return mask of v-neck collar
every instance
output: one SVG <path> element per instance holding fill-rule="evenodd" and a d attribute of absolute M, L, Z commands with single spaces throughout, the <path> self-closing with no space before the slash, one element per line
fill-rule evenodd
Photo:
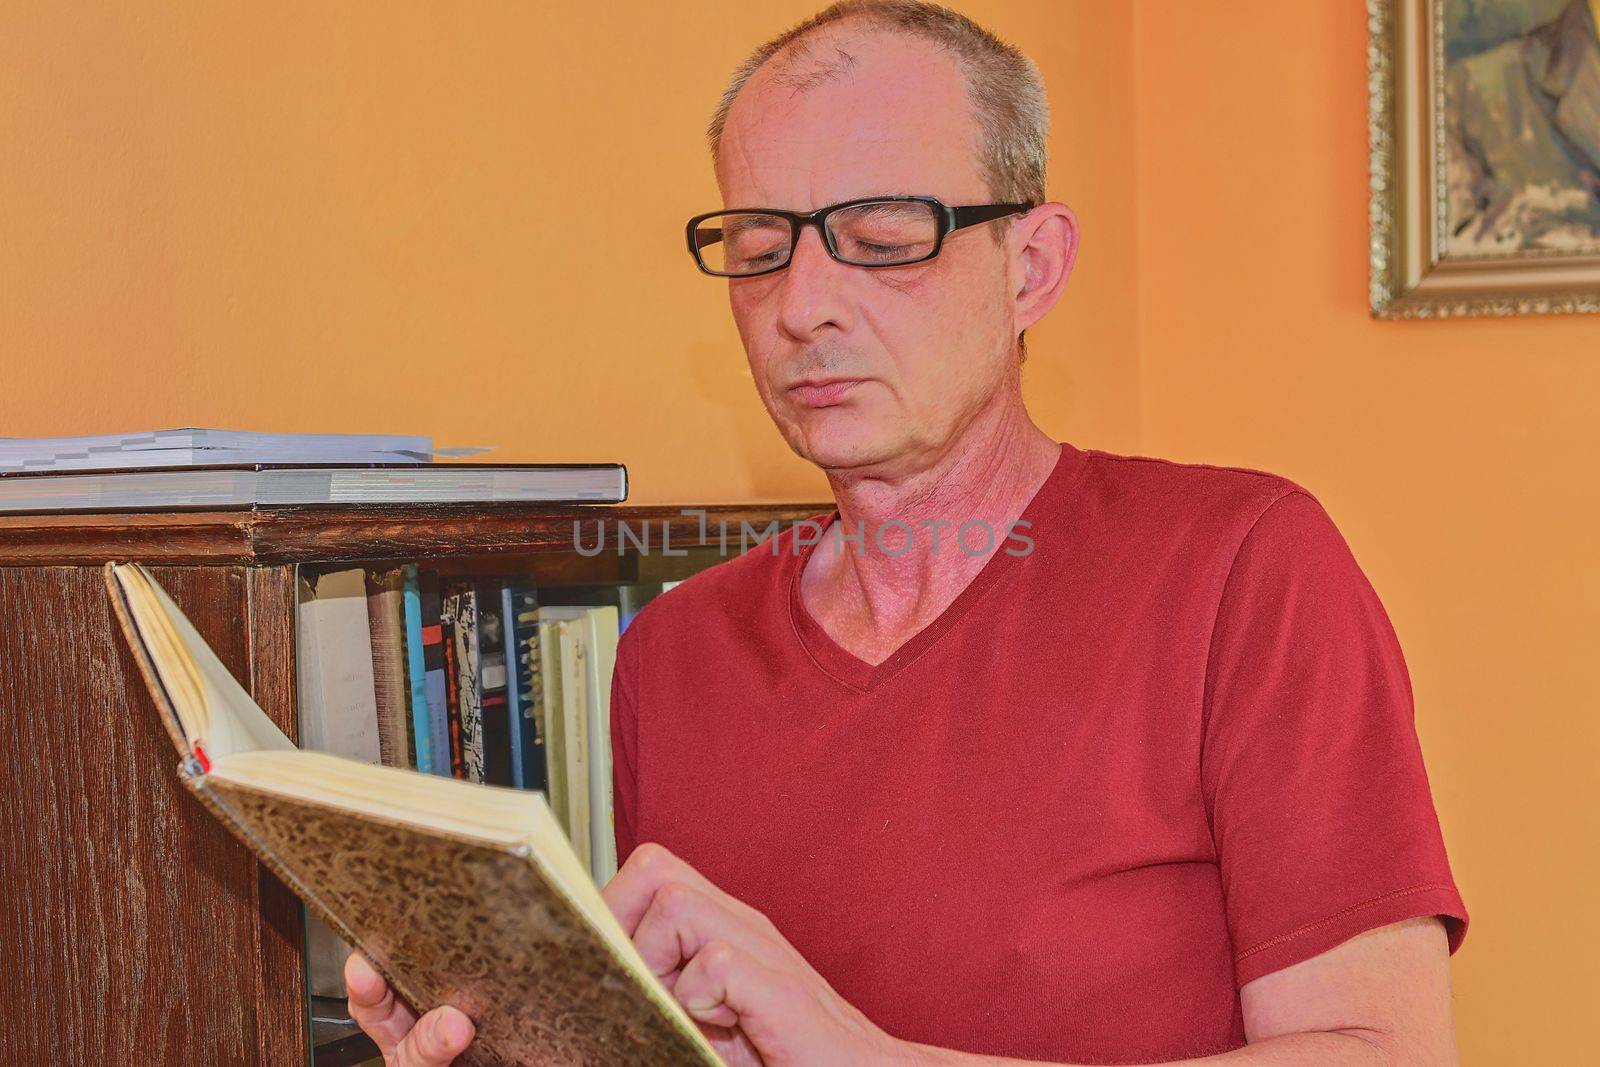
<path fill-rule="evenodd" d="M 986 592 L 1021 567 L 1027 556 L 1006 552 L 1007 538 L 997 537 L 997 546 L 982 568 L 939 615 L 899 646 L 889 657 L 874 666 L 839 645 L 805 607 L 801 592 L 801 577 L 808 560 L 822 537 L 789 554 L 788 595 L 790 619 L 799 642 L 818 668 L 841 684 L 864 693 L 889 680 L 931 648 Z M 1028 524 L 1020 529 L 1039 550 L 1041 534 L 1048 536 L 1039 520 L 1066 498 L 1086 464 L 1087 455 L 1066 442 L 1060 442 L 1061 450 L 1056 465 L 1022 511 L 1019 520 Z M 820 523 L 824 535 L 841 516 L 836 507 Z"/>

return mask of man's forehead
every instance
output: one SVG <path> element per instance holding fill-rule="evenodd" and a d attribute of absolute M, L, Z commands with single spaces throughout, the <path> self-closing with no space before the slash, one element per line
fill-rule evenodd
<path fill-rule="evenodd" d="M 727 203 L 807 208 L 858 196 L 911 192 L 955 196 L 980 190 L 974 117 L 961 72 L 952 56 L 917 38 L 879 33 L 834 36 L 814 42 L 796 56 L 776 56 L 750 79 L 729 112 L 717 171 Z"/>

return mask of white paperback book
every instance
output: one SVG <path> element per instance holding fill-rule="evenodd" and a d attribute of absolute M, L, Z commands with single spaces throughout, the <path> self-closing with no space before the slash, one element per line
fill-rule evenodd
<path fill-rule="evenodd" d="M 312 581 L 300 579 L 296 660 L 300 748 L 327 753 L 373 765 L 381 764 L 378 722 L 364 572 L 358 568 L 324 574 Z M 311 992 L 317 996 L 344 997 L 343 966 L 351 947 L 316 915 L 307 915 L 307 954 Z"/>
<path fill-rule="evenodd" d="M 540 606 L 540 621 L 565 622 L 581 647 L 580 671 L 587 709 L 586 732 L 590 867 L 595 883 L 603 885 L 616 872 L 617 863 L 613 808 L 612 769 L 610 734 L 610 694 L 619 637 L 619 615 L 616 606 Z M 574 684 L 571 678 L 563 678 L 567 684 Z"/>

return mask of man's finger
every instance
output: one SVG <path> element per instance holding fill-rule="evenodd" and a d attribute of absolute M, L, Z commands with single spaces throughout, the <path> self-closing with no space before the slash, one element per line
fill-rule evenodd
<path fill-rule="evenodd" d="M 652 905 L 656 893 L 664 886 L 676 883 L 695 889 L 741 920 L 753 936 L 764 936 L 763 928 L 771 926 L 762 913 L 723 891 L 689 864 L 657 843 L 644 843 L 635 848 L 623 865 L 602 890 L 604 899 L 630 937 L 634 935 L 641 920 Z"/>
<path fill-rule="evenodd" d="M 735 945 L 755 959 L 769 966 L 776 965 L 782 954 L 782 948 L 768 940 L 761 931 L 750 928 L 744 916 L 731 911 L 720 901 L 685 883 L 671 882 L 659 888 L 633 934 L 634 945 L 653 973 L 660 976 L 678 969 L 694 957 L 707 942 L 719 940 Z"/>
<path fill-rule="evenodd" d="M 780 1002 L 790 986 L 778 979 L 778 975 L 746 952 L 724 941 L 711 940 L 700 949 L 684 968 L 675 986 L 674 995 L 695 1021 L 716 1026 L 737 1026 L 761 1048 L 761 1029 L 779 1019 L 794 1019 L 794 1012 L 785 1010 Z"/>
<path fill-rule="evenodd" d="M 417 1019 L 414 1013 L 396 997 L 386 981 L 359 952 L 352 952 L 347 960 L 344 973 L 348 999 L 348 1008 L 352 1017 L 366 1034 L 373 1039 L 386 1059 L 391 1058 Z"/>
<path fill-rule="evenodd" d="M 464 1013 L 452 1007 L 442 1006 L 427 1013 L 419 1020 L 399 1046 L 393 1067 L 449 1067 L 457 1057 L 467 1049 L 475 1032 L 473 1025 Z"/>
<path fill-rule="evenodd" d="M 632 936 L 659 888 L 670 881 L 684 882 L 700 889 L 700 884 L 712 888 L 711 883 L 686 863 L 664 847 L 648 841 L 636 847 L 621 867 L 602 890 L 603 897 L 627 933 Z"/>
<path fill-rule="evenodd" d="M 705 927 L 718 925 L 704 915 L 706 900 L 697 889 L 675 882 L 662 886 L 654 895 L 646 911 L 635 927 L 632 936 L 636 948 L 651 972 L 659 977 L 677 970 L 690 960 L 703 942 L 713 936 L 729 939 L 734 932 L 726 929 L 709 932 Z"/>

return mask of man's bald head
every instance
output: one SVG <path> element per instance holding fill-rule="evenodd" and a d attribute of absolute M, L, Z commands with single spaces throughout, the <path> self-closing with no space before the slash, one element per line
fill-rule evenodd
<path fill-rule="evenodd" d="M 975 149 L 986 186 L 996 202 L 1044 203 L 1049 117 L 1043 82 L 1035 65 L 1027 56 L 952 9 L 920 0 L 841 0 L 758 47 L 736 70 L 717 107 L 707 131 L 709 146 L 720 177 L 720 156 L 730 112 L 748 81 L 761 70 L 762 80 L 800 94 L 827 82 L 850 77 L 857 64 L 851 41 L 876 32 L 910 36 L 955 60 L 978 133 Z"/>

